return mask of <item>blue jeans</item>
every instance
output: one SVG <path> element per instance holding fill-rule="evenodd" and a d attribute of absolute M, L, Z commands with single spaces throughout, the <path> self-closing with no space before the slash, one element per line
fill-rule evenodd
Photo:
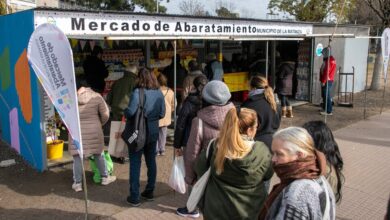
<path fill-rule="evenodd" d="M 145 188 L 145 192 L 153 192 L 155 187 L 156 177 L 157 173 L 156 162 L 156 141 L 146 144 L 144 148 L 137 152 L 133 153 L 134 152 L 129 152 L 130 167 L 130 175 L 129 179 L 130 191 L 130 198 L 132 202 L 139 202 L 140 193 L 139 190 L 140 186 L 140 182 L 141 160 L 142 154 L 144 154 L 146 164 L 147 168 L 147 178 L 148 176 L 147 184 Z"/>
<path fill-rule="evenodd" d="M 322 107 L 324 111 L 325 109 L 327 113 L 332 113 L 332 101 L 331 94 L 330 94 L 332 90 L 333 81 L 327 81 L 327 84 L 323 85 L 322 88 L 322 92 L 323 105 Z M 327 93 L 327 97 L 326 95 Z M 326 102 L 326 106 L 325 105 Z M 326 109 L 324 108 L 326 107 Z"/>
<path fill-rule="evenodd" d="M 285 95 L 278 94 L 279 98 L 279 100 L 281 104 L 282 107 L 290 106 L 290 103 L 287 96 Z"/>

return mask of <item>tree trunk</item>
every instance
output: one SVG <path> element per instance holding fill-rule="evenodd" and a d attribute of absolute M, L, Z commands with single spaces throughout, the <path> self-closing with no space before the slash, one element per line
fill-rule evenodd
<path fill-rule="evenodd" d="M 376 55 L 374 67 L 371 84 L 370 89 L 373 90 L 379 90 L 380 88 L 380 82 L 382 73 L 383 65 L 382 53 L 381 46 L 381 40 L 377 40 L 376 53 Z"/>

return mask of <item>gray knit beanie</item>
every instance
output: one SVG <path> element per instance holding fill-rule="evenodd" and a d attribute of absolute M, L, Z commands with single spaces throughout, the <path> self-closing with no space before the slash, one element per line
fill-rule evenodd
<path fill-rule="evenodd" d="M 231 98 L 231 94 L 226 84 L 221 81 L 217 80 L 214 80 L 207 83 L 202 92 L 202 96 L 204 100 L 210 104 L 215 105 L 226 105 L 226 104 L 229 100 Z"/>

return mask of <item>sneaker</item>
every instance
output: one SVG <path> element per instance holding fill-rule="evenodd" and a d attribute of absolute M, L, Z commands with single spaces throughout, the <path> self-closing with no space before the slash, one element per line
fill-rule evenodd
<path fill-rule="evenodd" d="M 154 199 L 154 197 L 153 192 L 151 192 L 145 191 L 141 193 L 141 197 L 148 201 L 153 201 Z"/>
<path fill-rule="evenodd" d="M 106 177 L 102 177 L 101 185 L 107 185 L 115 181 L 116 181 L 116 176 L 108 176 Z"/>
<path fill-rule="evenodd" d="M 72 185 L 72 189 L 76 192 L 81 192 L 83 190 L 82 187 L 82 183 L 73 183 Z"/>
<path fill-rule="evenodd" d="M 129 198 L 131 197 L 129 195 L 126 200 L 127 204 L 128 204 L 133 207 L 138 207 L 142 204 L 138 201 L 133 201 Z"/>
<path fill-rule="evenodd" d="M 161 151 L 160 154 L 160 156 L 164 156 L 165 155 L 165 151 Z"/>
<path fill-rule="evenodd" d="M 176 213 L 180 216 L 185 217 L 196 218 L 200 217 L 199 211 L 198 210 L 192 211 L 194 212 L 189 212 L 187 208 L 188 207 L 181 207 L 183 208 L 178 208 L 176 211 Z"/>
<path fill-rule="evenodd" d="M 332 112 L 328 113 L 324 111 L 320 112 L 321 115 L 326 115 L 330 116 L 333 115 Z"/>

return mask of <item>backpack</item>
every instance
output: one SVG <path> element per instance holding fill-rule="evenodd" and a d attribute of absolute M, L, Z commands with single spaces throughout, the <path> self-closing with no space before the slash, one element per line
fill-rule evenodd
<path fill-rule="evenodd" d="M 142 149 L 145 145 L 146 141 L 146 119 L 144 113 L 144 90 L 140 88 L 139 93 L 139 104 L 136 113 L 130 118 L 126 121 L 126 125 L 124 130 L 121 135 L 122 138 L 127 145 L 128 147 L 129 152 L 137 152 Z"/>

